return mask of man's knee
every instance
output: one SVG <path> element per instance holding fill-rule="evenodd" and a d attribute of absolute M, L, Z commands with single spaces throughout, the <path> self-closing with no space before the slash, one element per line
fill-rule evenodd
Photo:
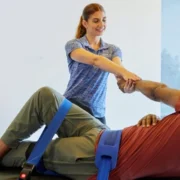
<path fill-rule="evenodd" d="M 62 102 L 64 98 L 64 96 L 52 88 L 48 87 L 49 86 L 46 86 L 42 87 L 37 91 L 39 95 L 41 100 L 43 100 L 44 104 L 45 103 L 51 102 L 49 103 L 55 102 L 56 106 L 59 107 L 59 106 Z"/>
<path fill-rule="evenodd" d="M 43 95 L 41 96 L 45 96 L 48 95 L 53 93 L 50 91 L 52 91 L 50 87 L 46 86 L 40 88 L 36 91 L 41 94 Z"/>
<path fill-rule="evenodd" d="M 35 96 L 37 96 L 39 102 L 40 101 L 41 102 L 42 100 L 42 103 L 46 103 L 53 102 L 55 98 L 53 94 L 53 89 L 47 86 L 43 86 L 45 87 L 42 87 L 36 91 Z"/>

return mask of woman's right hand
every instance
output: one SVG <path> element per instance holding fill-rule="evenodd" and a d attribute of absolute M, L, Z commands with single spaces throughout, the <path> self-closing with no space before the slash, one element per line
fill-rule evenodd
<path fill-rule="evenodd" d="M 135 74 L 130 72 L 126 70 L 123 74 L 122 72 L 122 78 L 126 81 L 130 79 L 134 81 L 141 80 L 141 78 Z"/>

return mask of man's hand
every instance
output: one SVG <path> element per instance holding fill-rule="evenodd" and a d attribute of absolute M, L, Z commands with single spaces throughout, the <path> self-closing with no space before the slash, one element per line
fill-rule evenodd
<path fill-rule="evenodd" d="M 155 115 L 151 114 L 144 116 L 141 120 L 140 119 L 137 125 L 137 126 L 148 127 L 154 125 L 156 125 L 158 122 L 159 124 L 160 118 Z"/>
<path fill-rule="evenodd" d="M 120 90 L 125 93 L 131 93 L 135 91 L 135 81 L 134 81 L 130 79 L 129 79 L 126 81 L 122 79 L 118 79 L 117 83 Z"/>
<path fill-rule="evenodd" d="M 126 81 L 124 87 L 124 92 L 127 93 L 131 93 L 135 91 L 135 81 L 129 79 L 129 80 Z"/>

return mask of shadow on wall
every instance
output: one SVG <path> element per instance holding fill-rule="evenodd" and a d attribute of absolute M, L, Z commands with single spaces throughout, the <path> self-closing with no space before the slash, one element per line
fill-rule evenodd
<path fill-rule="evenodd" d="M 173 57 L 169 52 L 168 54 L 168 50 L 164 49 L 163 50 L 161 56 L 161 82 L 164 83 L 173 88 L 180 89 L 180 61 L 179 56 L 175 56 Z M 161 115 L 164 116 L 173 112 L 175 110 L 163 104 L 161 104 Z"/>

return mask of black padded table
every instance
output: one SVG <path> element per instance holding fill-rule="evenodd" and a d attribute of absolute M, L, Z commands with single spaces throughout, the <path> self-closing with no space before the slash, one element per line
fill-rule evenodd
<path fill-rule="evenodd" d="M 0 167 L 0 180 L 17 180 L 19 176 L 19 174 L 21 171 L 21 169 L 17 168 L 8 168 Z M 31 177 L 31 180 L 70 180 L 69 178 L 63 177 L 46 176 L 43 176 L 39 174 L 35 173 L 33 173 Z"/>

